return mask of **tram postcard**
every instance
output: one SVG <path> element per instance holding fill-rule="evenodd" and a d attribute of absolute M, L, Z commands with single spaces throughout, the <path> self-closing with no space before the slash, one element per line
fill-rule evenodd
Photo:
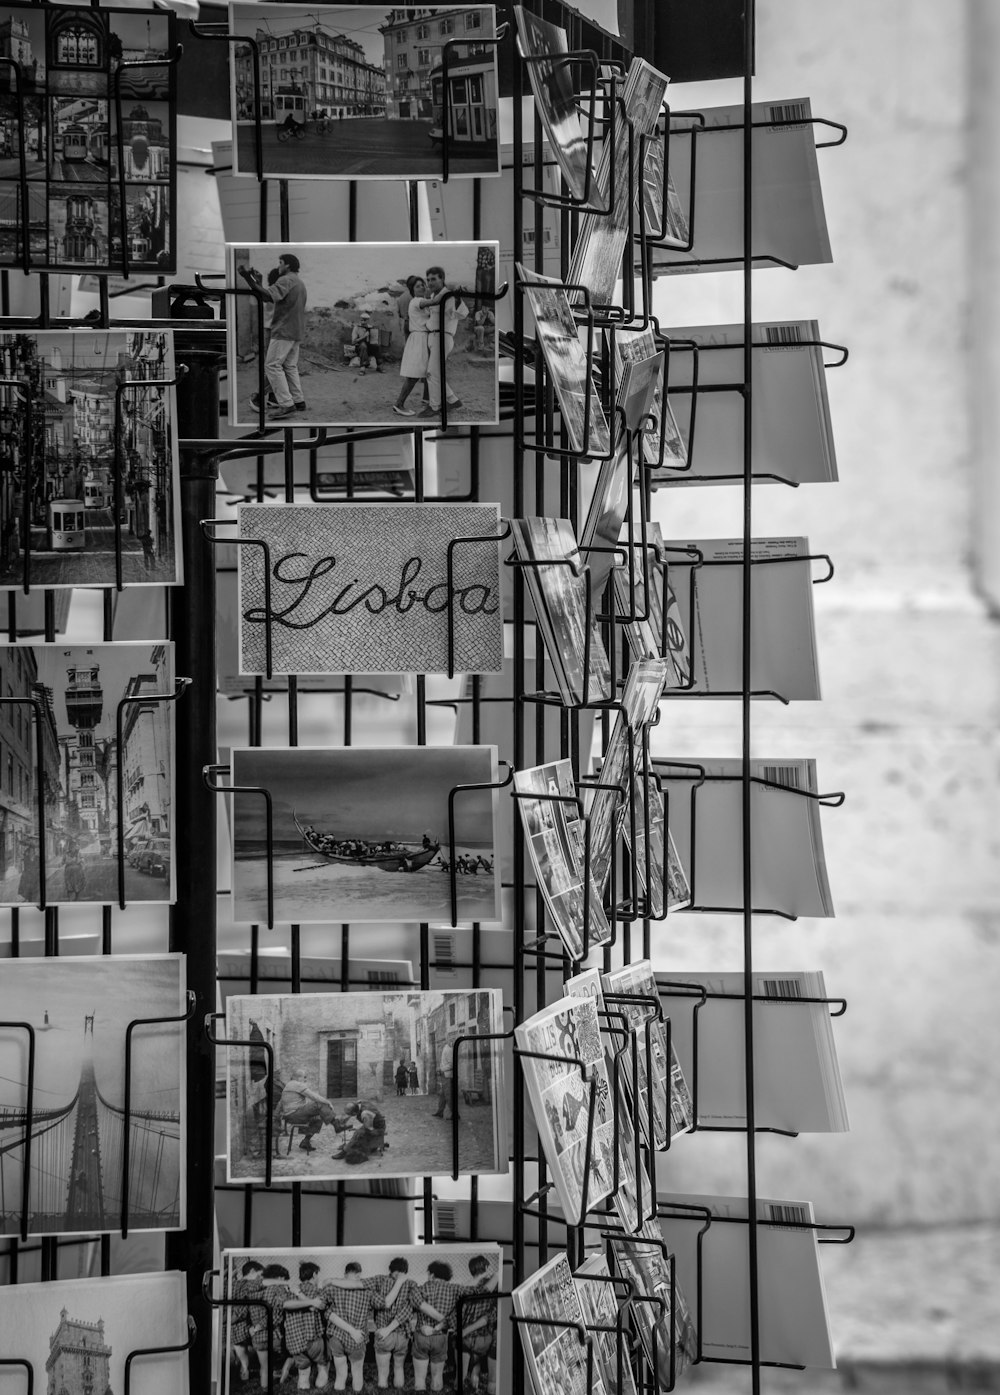
<path fill-rule="evenodd" d="M 69 647 L 60 644 L 0 645 L 0 681 L 6 689 L 0 708 L 6 727 L 6 807 L 0 851 L 0 905 L 19 907 L 114 903 L 124 895 L 125 902 L 166 903 L 173 901 L 174 710 L 173 645 L 149 640 Z"/>
<path fill-rule="evenodd" d="M 13 589 L 171 585 L 182 581 L 173 341 L 171 332 L 96 328 L 88 330 L 0 330 L 0 425 L 4 468 L 0 472 L 0 591 Z"/>
<path fill-rule="evenodd" d="M 285 674 L 349 673 L 359 675 L 389 673 L 500 672 L 503 660 L 503 621 L 500 602 L 499 505 L 491 504 L 343 503 L 333 509 L 323 505 L 273 507 L 243 504 L 239 510 L 240 653 L 242 674 L 266 673 L 270 645 L 271 672 Z"/>
<path fill-rule="evenodd" d="M 189 1370 L 186 1277 L 180 1270 L 161 1273 L 132 1273 L 94 1278 L 12 1284 L 0 1288 L 0 1331 L 4 1333 L 3 1352 L 6 1365 L 0 1368 L 0 1395 L 17 1395 L 26 1390 L 116 1392 L 129 1389 L 130 1355 L 142 1352 L 132 1384 L 146 1395 L 189 1395 Z M 26 1383 L 26 1369 L 35 1376 Z"/>
<path fill-rule="evenodd" d="M 501 919 L 499 876 L 495 857 L 498 791 L 496 748 L 487 746 L 334 748 L 245 748 L 232 751 L 233 817 L 233 914 L 237 922 L 321 923 L 404 922 L 444 924 L 495 922 Z"/>
<path fill-rule="evenodd" d="M 232 46 L 231 79 L 234 174 L 269 178 L 426 180 L 500 175 L 496 15 L 493 5 L 435 5 L 413 10 L 384 5 L 316 5 L 280 3 L 234 3 L 229 6 L 229 33 L 239 38 Z"/>
<path fill-rule="evenodd" d="M 0 6 L 0 47 L 6 60 L 0 67 L 0 265 L 34 271 L 169 275 L 176 270 L 176 198 L 177 180 L 175 16 L 153 9 L 140 13 L 124 3 L 120 8 L 7 3 Z"/>
<path fill-rule="evenodd" d="M 0 991 L 0 1234 L 64 1235 L 132 1230 L 173 1230 L 185 1225 L 185 960 L 178 954 L 77 957 L 17 958 L 5 962 Z"/>
<path fill-rule="evenodd" d="M 227 245 L 228 282 L 240 294 L 229 295 L 229 421 L 231 426 L 259 427 L 263 405 L 266 425 L 301 426 L 428 428 L 496 424 L 499 420 L 499 344 L 494 307 L 497 295 L 497 242 L 457 242 L 256 243 Z"/>
<path fill-rule="evenodd" d="M 234 996 L 227 1002 L 227 1036 L 239 1044 L 227 1051 L 228 1180 L 264 1182 L 270 1144 L 272 1177 L 287 1182 L 466 1174 L 496 1174 L 508 1171 L 501 990 L 396 990 L 391 991 Z"/>

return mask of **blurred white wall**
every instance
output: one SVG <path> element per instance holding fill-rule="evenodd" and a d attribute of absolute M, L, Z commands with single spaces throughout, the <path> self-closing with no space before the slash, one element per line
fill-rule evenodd
<path fill-rule="evenodd" d="M 841 0 L 836 4 L 759 0 L 755 99 L 811 97 L 814 112 L 849 126 L 847 145 L 819 153 L 834 266 L 763 271 L 754 278 L 754 318 L 816 318 L 824 338 L 850 346 L 849 363 L 828 377 L 841 483 L 755 490 L 754 535 L 807 534 L 814 550 L 832 554 L 837 576 L 815 593 L 824 703 L 755 706 L 754 754 L 814 755 L 823 790 L 846 789 L 846 806 L 823 814 L 836 920 L 756 923 L 756 967 L 823 967 L 829 991 L 850 1001 L 835 1030 L 854 1128 L 848 1136 L 761 1140 L 758 1185 L 764 1195 L 814 1199 L 821 1220 L 900 1224 L 997 1218 L 1000 1133 L 996 1103 L 1000 1065 L 1000 887 L 998 771 L 998 627 L 977 592 L 972 550 L 998 540 L 996 429 L 1000 382 L 988 373 L 1000 320 L 992 314 L 1000 234 L 991 213 L 997 125 L 988 109 L 1000 52 L 1000 8 L 985 0 L 943 6 L 930 0 Z M 669 704 L 657 744 L 678 754 L 739 753 L 739 713 L 735 704 Z M 669 537 L 738 537 L 742 526 L 737 490 L 661 491 L 655 511 Z M 659 281 L 655 308 L 663 324 L 742 319 L 740 277 L 717 275 Z M 676 916 L 668 924 L 673 967 L 742 966 L 740 921 Z M 696 1149 L 671 1149 L 665 1174 L 677 1189 L 732 1192 L 742 1165 L 742 1141 L 705 1136 Z M 741 100 L 740 83 L 670 88 L 675 109 Z M 970 126 L 975 104 L 980 166 L 970 180 Z M 970 98 L 970 53 L 978 79 Z"/>

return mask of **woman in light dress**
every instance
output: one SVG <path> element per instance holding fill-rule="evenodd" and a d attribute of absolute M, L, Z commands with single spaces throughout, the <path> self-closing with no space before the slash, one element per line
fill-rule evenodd
<path fill-rule="evenodd" d="M 407 313 L 408 319 L 408 331 L 399 370 L 402 381 L 400 391 L 392 410 L 400 416 L 415 416 L 415 412 L 405 406 L 407 398 L 417 384 L 426 378 L 428 366 L 428 329 L 431 301 L 426 298 L 426 284 L 421 276 L 409 276 L 405 282 L 410 296 Z"/>

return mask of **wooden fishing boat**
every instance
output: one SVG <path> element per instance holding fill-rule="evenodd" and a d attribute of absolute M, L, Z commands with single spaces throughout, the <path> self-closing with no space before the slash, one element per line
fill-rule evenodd
<path fill-rule="evenodd" d="M 373 866 L 383 871 L 412 873 L 426 866 L 439 852 L 440 844 L 417 848 L 402 848 L 388 852 L 369 855 L 352 855 L 331 853 L 323 849 L 298 818 L 293 810 L 293 820 L 307 845 L 313 853 L 331 863 L 358 866 Z"/>

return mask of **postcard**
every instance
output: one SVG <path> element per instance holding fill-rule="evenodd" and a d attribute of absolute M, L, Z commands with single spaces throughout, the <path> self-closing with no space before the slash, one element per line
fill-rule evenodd
<path fill-rule="evenodd" d="M 628 1351 L 628 1319 L 619 1322 L 621 1290 L 613 1286 L 607 1261 L 603 1255 L 592 1255 L 579 1266 L 573 1276 L 583 1312 L 583 1319 L 588 1328 L 595 1329 L 593 1340 L 601 1372 L 609 1395 L 636 1395 L 636 1386 Z"/>
<path fill-rule="evenodd" d="M 18 66 L 0 69 L 0 264 L 22 264 L 25 232 L 32 271 L 120 272 L 126 250 L 130 274 L 170 274 L 176 270 L 176 67 L 167 63 L 175 47 L 175 20 L 162 10 L 139 15 L 123 8 L 45 8 L 13 2 L 0 6 L 0 27 L 6 33 L 5 52 Z M 29 186 L 27 210 L 23 209 L 19 182 L 22 149 Z M 119 158 L 125 183 L 125 218 L 120 207 Z M 120 97 L 120 128 L 114 99 L 116 72 Z"/>
<path fill-rule="evenodd" d="M 623 836 L 630 855 L 639 893 L 648 899 L 648 912 L 652 919 L 662 919 L 668 910 L 687 905 L 691 902 L 691 890 L 687 875 L 681 862 L 671 833 L 667 830 L 666 801 L 653 773 L 645 783 L 641 772 L 633 777 L 632 804 L 623 822 Z"/>
<path fill-rule="evenodd" d="M 518 4 L 514 9 L 518 38 L 518 48 L 525 65 L 535 104 L 550 149 L 557 160 L 570 193 L 579 203 L 596 194 L 596 182 L 592 168 L 588 163 L 588 137 L 581 118 L 579 100 L 576 89 L 579 69 L 562 57 L 569 51 L 566 30 L 544 20 Z"/>
<path fill-rule="evenodd" d="M 617 330 L 613 337 L 613 352 L 616 380 L 625 384 L 628 368 L 660 361 L 660 367 L 654 368 L 655 384 L 651 401 L 644 409 L 654 420 L 645 423 L 641 438 L 643 462 L 648 466 L 658 464 L 662 447 L 664 468 L 680 469 L 686 467 L 687 449 L 673 413 L 669 397 L 664 394 L 666 364 L 651 328 L 641 330 Z M 620 389 L 619 400 L 627 407 Z"/>
<path fill-rule="evenodd" d="M 685 688 L 691 683 L 692 657 L 686 631 L 687 610 L 683 611 L 679 602 L 676 574 L 669 565 L 671 547 L 664 541 L 659 523 L 648 521 L 646 532 L 647 542 L 644 557 L 639 546 L 634 549 L 635 561 L 631 574 L 628 566 L 616 570 L 614 576 L 618 612 L 629 619 L 624 629 L 634 659 L 663 657 L 671 660 L 666 687 Z"/>
<path fill-rule="evenodd" d="M 555 517 L 512 519 L 513 540 L 523 568 L 526 583 L 563 702 L 568 705 L 605 701 L 612 696 L 609 659 L 588 599 L 588 578 L 570 521 Z M 589 643 L 587 624 L 588 608 L 591 612 Z"/>
<path fill-rule="evenodd" d="M 0 590 L 20 588 L 27 580 L 32 588 L 116 585 L 116 552 L 120 546 L 124 585 L 162 585 L 180 582 L 178 462 L 173 388 L 157 385 L 174 381 L 175 372 L 171 332 L 94 329 L 87 331 L 0 331 L 0 410 L 11 438 L 13 467 L 0 494 Z"/>
<path fill-rule="evenodd" d="M 232 45 L 231 82 L 235 174 L 287 179 L 426 180 L 443 177 L 446 139 L 449 178 L 499 174 L 498 82 L 495 8 L 491 6 L 433 5 L 413 12 L 387 5 L 321 5 L 274 3 L 232 3 L 229 7 L 229 32 L 246 40 Z M 262 164 L 259 170 L 255 144 L 258 119 L 262 137 Z"/>
<path fill-rule="evenodd" d="M 644 1355 L 661 1388 L 673 1389 L 676 1381 L 697 1357 L 697 1333 L 675 1267 L 669 1263 L 663 1232 L 656 1221 L 648 1221 L 638 1236 L 611 1239 L 610 1244 L 615 1270 L 619 1276 L 632 1282 L 635 1292 L 659 1299 L 661 1303 L 635 1303 L 632 1310 Z"/>
<path fill-rule="evenodd" d="M 535 322 L 536 332 L 559 403 L 561 417 L 569 436 L 571 449 L 582 456 L 604 456 L 611 450 L 611 438 L 607 421 L 587 356 L 582 328 L 576 322 L 568 294 L 558 281 L 530 270 L 518 261 L 516 268 L 518 280 L 522 284 Z"/>
<path fill-rule="evenodd" d="M 449 630 L 452 638 L 451 669 L 475 673 L 500 672 L 503 658 L 499 541 L 499 507 L 491 504 L 360 504 L 345 502 L 335 507 L 312 505 L 273 507 L 245 504 L 239 508 L 239 537 L 266 543 L 270 567 L 270 610 L 266 607 L 264 548 L 239 547 L 241 673 L 265 672 L 267 633 L 270 628 L 274 672 L 284 674 L 416 672 L 443 673 L 449 668 Z"/>
<path fill-rule="evenodd" d="M 611 997 L 615 1009 L 624 1013 L 636 1035 L 630 1046 L 637 1068 L 638 1096 L 632 1101 L 647 1147 L 664 1150 L 672 1137 L 691 1128 L 693 1121 L 691 1094 L 676 1053 L 668 1044 L 667 1029 L 663 1018 L 658 1015 L 659 993 L 651 963 L 647 958 L 603 975 L 605 998 Z M 625 1090 L 632 1090 L 631 1069 L 625 1071 Z M 651 1074 L 647 1064 L 646 1040 L 650 1044 Z"/>
<path fill-rule="evenodd" d="M 387 243 L 227 244 L 228 276 L 232 287 L 259 293 L 229 296 L 229 425 L 259 425 L 260 358 L 263 354 L 267 420 L 291 426 L 424 426 L 438 422 L 444 394 L 449 425 L 494 424 L 498 421 L 498 342 L 495 322 L 487 328 L 483 313 L 496 291 L 497 244 L 493 242 Z M 263 308 L 266 350 L 261 340 L 261 304 Z"/>
<path fill-rule="evenodd" d="M 232 1305 L 225 1309 L 225 1392 L 264 1395 L 279 1383 L 278 1357 L 271 1371 L 267 1343 L 268 1314 L 274 1351 L 286 1353 L 285 1368 L 297 1367 L 299 1390 L 315 1377 L 315 1389 L 343 1389 L 349 1369 L 354 1392 L 390 1388 L 419 1390 L 428 1388 L 454 1395 L 488 1385 L 495 1391 L 500 1333 L 505 1324 L 498 1322 L 501 1247 L 489 1241 L 475 1244 L 325 1247 L 225 1250 L 222 1257 L 222 1292 Z"/>
<path fill-rule="evenodd" d="M 585 909 L 586 895 L 584 831 L 579 806 L 564 801 L 577 797 L 570 760 L 562 760 L 514 773 L 514 788 L 520 797 L 517 801 L 536 880 L 553 923 L 568 953 L 579 961 L 591 948 L 609 942 L 612 932 L 594 878 L 590 877 L 589 905 Z"/>
<path fill-rule="evenodd" d="M 566 981 L 564 986 L 567 997 L 591 999 L 598 1013 L 605 1056 L 605 1067 L 616 1102 L 616 1114 L 614 1144 L 613 1202 L 621 1224 L 628 1232 L 636 1233 L 655 1209 L 655 1193 L 644 1160 L 632 1110 L 626 1093 L 624 1075 L 628 1067 L 628 1057 L 625 1051 L 625 1024 L 617 1005 L 609 1010 L 605 1002 L 601 974 L 596 968 L 583 970 Z"/>
<path fill-rule="evenodd" d="M 125 1390 L 126 1361 L 131 1353 L 166 1347 L 182 1347 L 188 1340 L 186 1276 L 179 1271 L 9 1285 L 0 1289 L 0 1328 L 4 1333 L 3 1356 L 28 1362 L 34 1377 L 34 1389 L 113 1391 Z M 187 1395 L 189 1387 L 189 1357 L 185 1350 L 145 1356 L 132 1366 L 133 1385 L 147 1395 Z M 28 1388 L 25 1369 L 13 1365 L 0 1370 L 0 1394 L 16 1395 Z"/>
<path fill-rule="evenodd" d="M 685 246 L 690 236 L 689 224 L 675 186 L 672 174 L 664 169 L 665 141 L 669 139 L 664 130 L 669 124 L 669 117 L 662 115 L 651 139 L 647 142 L 642 171 L 642 210 L 646 238 L 676 246 Z"/>
<path fill-rule="evenodd" d="M 497 767 L 495 747 L 386 747 L 242 749 L 232 751 L 232 784 L 270 791 L 273 817 L 274 920 L 291 923 L 387 921 L 448 922 L 451 914 L 452 858 L 459 922 L 497 921 L 500 917 L 499 880 L 495 868 L 497 797 L 496 789 L 466 789 L 454 799 L 455 845 L 449 842 L 449 793 L 456 787 L 496 783 Z M 265 799 L 249 793 L 233 798 L 233 891 L 235 920 L 257 923 L 267 919 L 267 856 Z"/>
<path fill-rule="evenodd" d="M 173 646 L 164 642 L 139 641 L 82 647 L 47 644 L 0 646 L 0 678 L 9 699 L 3 716 L 9 725 L 7 785 L 10 792 L 5 821 L 6 843 L 0 887 L 0 906 L 40 903 L 44 870 L 46 904 L 109 903 L 119 899 L 118 833 L 124 836 L 126 901 L 170 902 L 174 899 L 173 838 L 174 767 L 173 743 L 175 703 L 149 700 L 174 693 Z M 45 804 L 44 868 L 40 857 L 38 799 Z M 122 702 L 123 753 L 118 750 L 118 711 Z M 119 806 L 118 761 L 124 764 Z M 40 757 L 35 727 L 42 720 Z"/>
<path fill-rule="evenodd" d="M 124 1113 L 126 1032 L 130 1023 L 184 1015 L 186 1005 L 183 955 L 140 955 L 9 959 L 0 978 L 0 1023 L 27 1023 L 33 1028 L 35 1053 L 32 1110 L 28 1119 L 28 1033 L 18 1025 L 0 1026 L 0 1074 L 5 1082 L 0 1125 L 0 1186 L 2 1234 L 15 1235 L 20 1231 L 26 1188 L 29 1232 L 36 1235 L 62 1235 L 120 1230 L 123 1204 L 122 1146 L 126 1128 L 131 1144 L 126 1218 L 130 1230 L 174 1230 L 185 1220 L 184 1087 L 185 1033 L 183 1021 L 133 1027 L 131 1035 L 130 1104 L 128 1118 Z"/>
<path fill-rule="evenodd" d="M 585 1309 L 566 1254 L 558 1254 L 513 1290 L 512 1299 L 515 1314 L 520 1320 L 517 1325 L 535 1395 L 552 1395 L 558 1391 L 565 1395 L 608 1395 L 597 1353 L 588 1333 L 588 1342 L 580 1339 L 587 1320 Z"/>
<path fill-rule="evenodd" d="M 264 1181 L 267 1109 L 270 1100 L 272 1129 L 272 1176 L 287 1181 L 393 1178 L 453 1173 L 454 1155 L 452 1110 L 458 1082 L 458 1167 L 463 1174 L 507 1172 L 506 1114 L 501 1043 L 470 1040 L 503 1032 L 501 990 L 395 991 L 232 996 L 226 1004 L 227 1035 L 234 1040 L 267 1043 L 272 1047 L 274 1080 L 268 1082 L 269 1058 L 262 1045 L 228 1050 L 228 1181 Z"/>
<path fill-rule="evenodd" d="M 564 1216 L 571 1225 L 581 1224 L 587 1211 L 612 1194 L 615 1183 L 614 1162 L 616 1115 L 607 1074 L 596 1003 L 591 997 L 566 997 L 544 1008 L 514 1029 L 534 1118 Z"/>
<path fill-rule="evenodd" d="M 633 219 L 633 236 L 638 235 L 639 227 L 636 204 L 641 182 L 638 176 L 641 138 L 655 136 L 668 83 L 667 78 L 639 57 L 631 63 L 615 117 L 614 140 L 605 142 L 596 178 L 596 197 L 601 206 L 608 204 L 613 191 L 613 203 L 606 214 L 591 212 L 582 217 L 568 277 L 569 283 L 588 286 L 593 306 L 608 306 L 614 303 L 615 287 L 622 275 L 622 262 L 629 239 L 630 214 Z"/>
<path fill-rule="evenodd" d="M 591 864 L 597 884 L 603 892 L 611 869 L 617 838 L 628 815 L 628 801 L 623 802 L 616 786 L 621 786 L 628 790 L 642 763 L 643 729 L 652 720 L 663 692 L 669 665 L 666 659 L 643 659 L 633 663 L 628 672 L 622 697 L 623 711 L 618 711 L 601 767 L 601 783 L 608 787 L 600 790 L 584 787 L 584 810 L 591 822 Z"/>

